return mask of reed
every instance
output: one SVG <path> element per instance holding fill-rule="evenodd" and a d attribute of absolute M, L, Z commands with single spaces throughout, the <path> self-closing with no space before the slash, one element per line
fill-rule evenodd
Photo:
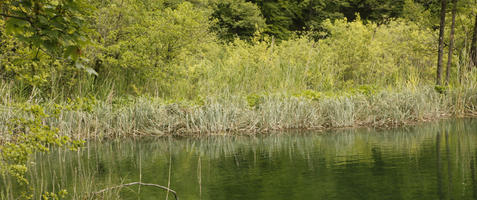
<path fill-rule="evenodd" d="M 451 116 L 458 117 L 475 115 L 477 108 L 477 87 L 471 87 L 450 89 L 444 94 L 437 92 L 431 87 L 420 87 L 422 88 L 383 89 L 371 94 L 365 93 L 345 93 L 339 94 L 333 93 L 311 98 L 304 96 L 281 94 L 273 94 L 257 96 L 252 106 L 249 98 L 241 96 L 234 96 L 210 98 L 196 102 L 177 101 L 173 103 L 156 98 L 140 97 L 132 99 L 118 99 L 110 101 L 100 101 L 64 104 L 58 105 L 51 102 L 41 103 L 51 110 L 60 107 L 60 113 L 55 117 L 48 118 L 45 122 L 60 129 L 59 133 L 80 139 L 96 139 L 152 135 L 160 136 L 171 135 L 183 136 L 188 135 L 233 134 L 257 134 L 276 130 L 299 129 L 322 129 L 363 126 L 376 127 L 393 127 L 422 121 L 435 120 Z M 3 133 L 6 129 L 6 122 L 15 117 L 19 117 L 25 114 L 16 109 L 15 104 L 8 104 L 0 106 L 0 129 Z M 2 102 L 8 102 L 7 98 Z"/>

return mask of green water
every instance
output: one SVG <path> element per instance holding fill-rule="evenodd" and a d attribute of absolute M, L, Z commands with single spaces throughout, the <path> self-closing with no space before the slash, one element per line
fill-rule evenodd
<path fill-rule="evenodd" d="M 31 173 L 32 185 L 39 191 L 50 191 L 65 187 L 69 192 L 69 198 L 76 199 L 85 198 L 85 193 L 95 191 L 118 184 L 138 181 L 163 185 L 176 190 L 180 199 L 228 200 L 239 199 L 249 200 L 334 199 L 477 199 L 477 120 L 448 120 L 447 121 L 391 130 L 372 130 L 366 129 L 325 132 L 293 132 L 254 137 L 245 136 L 235 137 L 218 136 L 203 138 L 175 138 L 128 140 L 101 143 L 90 143 L 80 152 L 69 153 L 62 150 L 54 151 L 50 156 L 38 155 L 35 168 Z M 134 186 L 86 198 L 123 199 L 166 199 L 166 192 L 152 187 L 140 187 Z M 167 199 L 174 199 L 170 193 Z"/>

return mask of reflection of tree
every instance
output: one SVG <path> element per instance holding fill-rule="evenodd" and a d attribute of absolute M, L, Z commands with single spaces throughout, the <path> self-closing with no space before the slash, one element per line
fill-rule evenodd
<path fill-rule="evenodd" d="M 449 135 L 448 131 L 446 131 L 445 136 L 446 151 L 447 167 L 448 179 L 447 194 L 449 195 L 450 199 L 453 199 L 452 194 L 452 179 L 451 162 L 450 152 L 449 141 Z"/>
<path fill-rule="evenodd" d="M 380 148 L 378 147 L 373 147 L 371 151 L 372 151 L 372 156 L 374 163 L 373 172 L 375 175 L 379 175 L 384 174 L 384 162 L 382 158 L 382 154 Z"/>
<path fill-rule="evenodd" d="M 475 161 L 477 158 L 477 153 L 476 151 L 476 156 L 470 160 L 471 179 L 472 183 L 473 193 L 474 199 L 477 199 L 477 181 L 475 175 L 476 177 L 475 172 Z"/>
<path fill-rule="evenodd" d="M 442 166 L 441 161 L 440 148 L 441 134 L 442 133 L 438 132 L 436 138 L 436 151 L 437 157 L 436 161 L 437 171 L 437 187 L 439 199 L 444 199 L 444 195 L 442 191 L 442 175 L 441 168 Z"/>

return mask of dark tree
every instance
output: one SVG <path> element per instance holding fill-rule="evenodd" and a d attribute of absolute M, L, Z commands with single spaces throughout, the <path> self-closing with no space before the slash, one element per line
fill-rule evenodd
<path fill-rule="evenodd" d="M 217 23 L 211 28 L 217 32 L 220 38 L 227 41 L 231 41 L 237 36 L 242 39 L 250 38 L 260 29 L 265 29 L 266 25 L 265 23 L 265 19 L 262 17 L 261 12 L 257 5 L 251 2 L 247 2 L 244 0 L 230 0 L 226 1 L 220 1 L 217 3 L 212 5 L 214 10 L 211 16 L 217 19 Z"/>
<path fill-rule="evenodd" d="M 384 0 L 348 0 L 343 2 L 341 5 L 341 11 L 349 21 L 354 21 L 356 16 L 357 12 L 363 20 L 367 20 L 372 21 L 378 23 L 383 23 L 389 19 L 396 18 L 402 15 L 403 8 L 404 4 L 404 0 L 396 0 L 392 1 Z"/>
<path fill-rule="evenodd" d="M 450 36 L 450 40 L 448 56 L 448 60 L 446 70 L 446 85 L 449 83 L 450 71 L 451 66 L 452 62 L 453 49 L 454 45 L 454 41 L 455 25 L 455 20 L 457 8 L 457 0 L 453 0 L 452 18 L 452 22 Z"/>
<path fill-rule="evenodd" d="M 443 60 L 444 38 L 445 19 L 446 15 L 446 8 L 447 0 L 441 0 L 441 5 L 440 24 L 439 39 L 438 54 L 437 73 L 436 83 L 437 85 L 441 85 L 441 79 Z"/>
<path fill-rule="evenodd" d="M 320 30 L 322 22 L 327 19 L 335 19 L 345 17 L 350 21 L 356 20 L 356 14 L 359 14 L 362 20 L 366 21 L 370 21 L 378 23 L 383 23 L 391 19 L 401 17 L 405 0 L 332 0 L 334 1 L 326 0 L 248 0 L 258 5 L 265 19 L 268 26 L 266 33 L 273 35 L 279 39 L 286 39 L 296 31 Z"/>
<path fill-rule="evenodd" d="M 473 33 L 473 37 L 471 47 L 471 52 L 470 50 L 471 56 L 471 66 L 477 66 L 477 15 L 476 13 L 474 29 Z"/>
<path fill-rule="evenodd" d="M 266 20 L 267 26 L 267 30 L 264 32 L 275 37 L 280 40 L 289 38 L 292 35 L 294 27 L 294 20 L 299 14 L 299 10 L 298 5 L 295 1 L 273 0 L 253 0 L 250 2 L 256 3 L 259 7 L 263 15 Z"/>

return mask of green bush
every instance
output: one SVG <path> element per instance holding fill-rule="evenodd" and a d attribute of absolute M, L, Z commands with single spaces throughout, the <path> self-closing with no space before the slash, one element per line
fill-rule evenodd
<path fill-rule="evenodd" d="M 0 175 L 5 178 L 7 176 L 13 177 L 19 185 L 15 192 L 9 191 L 11 195 L 18 194 L 24 199 L 31 199 L 29 183 L 26 177 L 28 170 L 28 163 L 32 155 L 38 152 L 49 152 L 52 147 L 61 147 L 65 146 L 71 149 L 75 149 L 82 145 L 83 141 L 73 140 L 68 136 L 59 134 L 59 129 L 45 124 L 45 120 L 53 116 L 48 115 L 43 107 L 38 105 L 19 105 L 17 106 L 23 113 L 22 117 L 12 118 L 8 124 L 9 132 L 0 138 Z M 66 195 L 66 191 L 62 190 L 58 193 L 44 193 L 45 199 L 57 199 L 62 196 Z"/>

